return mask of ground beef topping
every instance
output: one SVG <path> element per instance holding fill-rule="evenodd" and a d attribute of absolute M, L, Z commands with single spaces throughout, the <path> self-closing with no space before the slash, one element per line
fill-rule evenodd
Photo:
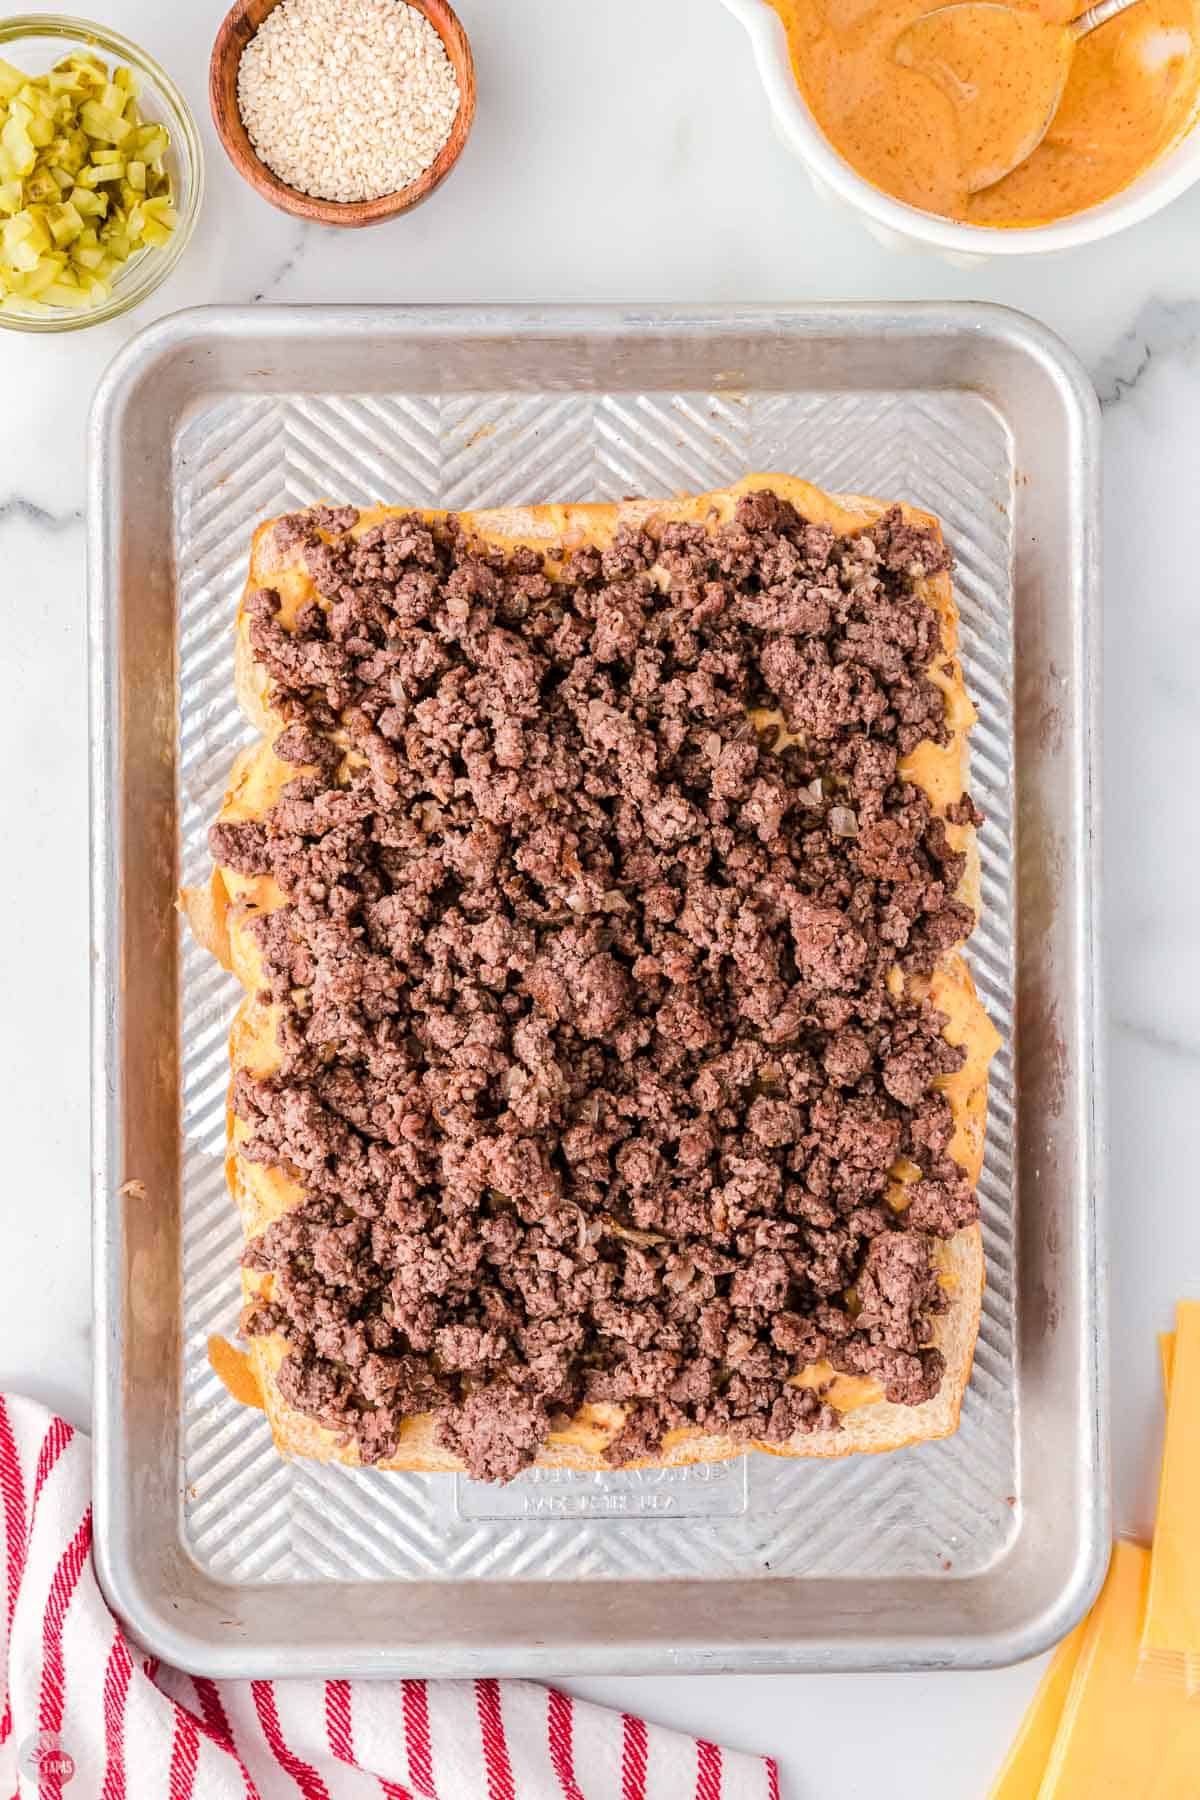
<path fill-rule="evenodd" d="M 586 1400 L 625 1409 L 610 1461 L 654 1457 L 677 1426 L 777 1442 L 838 1423 L 824 1392 L 788 1385 L 808 1363 L 879 1378 L 890 1400 L 915 1405 L 937 1392 L 943 1365 L 929 1338 L 942 1301 L 931 1245 L 976 1217 L 971 1186 L 947 1153 L 954 1122 L 936 1082 L 962 1062 L 929 1003 L 892 995 L 889 970 L 924 975 L 973 922 L 956 895 L 964 860 L 898 760 L 922 740 L 946 741 L 943 695 L 925 673 L 942 651 L 938 618 L 914 584 L 947 564 L 939 538 L 890 513 L 868 531 L 842 538 L 762 491 L 715 532 L 684 524 L 620 532 L 610 547 L 500 554 L 475 543 L 457 522 L 398 516 L 354 536 L 354 508 L 322 508 L 280 522 L 276 543 L 303 560 L 320 595 L 286 628 L 272 589 L 250 597 L 250 641 L 285 727 L 276 749 L 298 771 L 265 819 L 213 828 L 213 855 L 244 875 L 273 875 L 287 903 L 252 926 L 278 1022 L 281 1067 L 266 1080 L 240 1070 L 232 1104 L 250 1131 L 242 1153 L 298 1177 L 308 1198 L 249 1244 L 246 1264 L 273 1277 L 244 1329 L 284 1333 L 283 1396 L 376 1461 L 394 1452 L 405 1416 L 433 1412 L 440 1441 L 481 1478 L 513 1477 Z M 920 1170 L 901 1211 L 889 1204 L 889 1169 L 903 1156 Z M 978 819 L 965 800 L 951 822 Z"/>

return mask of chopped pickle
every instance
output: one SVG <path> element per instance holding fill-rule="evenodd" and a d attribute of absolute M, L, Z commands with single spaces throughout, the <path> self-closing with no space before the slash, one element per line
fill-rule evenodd
<path fill-rule="evenodd" d="M 77 279 L 69 284 L 65 280 L 59 279 L 52 282 L 42 289 L 39 297 L 46 303 L 59 306 L 77 309 L 87 306 L 90 302 L 89 297 L 91 289 L 84 289 Z"/>
<path fill-rule="evenodd" d="M 36 148 L 29 136 L 23 119 L 11 115 L 0 130 L 0 154 L 3 158 L 5 178 L 23 177 L 32 171 L 36 162 Z"/>
<path fill-rule="evenodd" d="M 51 234 L 57 246 L 61 247 L 74 241 L 81 235 L 83 228 L 83 220 L 77 209 L 68 202 L 54 205 L 49 210 L 47 216 Z"/>
<path fill-rule="evenodd" d="M 105 107 L 97 102 L 89 100 L 84 102 L 80 110 L 80 120 L 89 137 L 108 143 L 118 144 L 128 137 L 133 128 L 120 114 Z"/>
<path fill-rule="evenodd" d="M 49 170 L 37 170 L 23 183 L 23 199 L 32 202 L 37 201 L 51 203 L 55 203 L 59 200 L 60 192 L 58 185 Z"/>
<path fill-rule="evenodd" d="M 69 201 L 83 216 L 104 218 L 107 211 L 107 199 L 104 195 L 82 187 L 77 187 L 72 189 L 69 195 Z"/>
<path fill-rule="evenodd" d="M 25 276 L 22 291 L 28 297 L 36 297 L 44 291 L 46 287 L 59 279 L 66 260 L 49 254 L 40 258 L 36 266 Z"/>
<path fill-rule="evenodd" d="M 0 308 L 6 311 L 65 307 L 77 310 L 97 305 L 111 294 L 111 282 L 131 256 L 168 243 L 178 220 L 165 161 L 171 140 L 163 124 L 145 122 L 137 103 L 138 78 L 123 65 L 110 70 L 95 54 L 76 52 L 62 60 L 45 76 L 31 76 L 0 59 Z"/>
<path fill-rule="evenodd" d="M 150 162 L 160 161 L 165 154 L 169 142 L 165 127 L 158 125 L 144 126 L 136 132 L 135 143 L 143 160 Z"/>

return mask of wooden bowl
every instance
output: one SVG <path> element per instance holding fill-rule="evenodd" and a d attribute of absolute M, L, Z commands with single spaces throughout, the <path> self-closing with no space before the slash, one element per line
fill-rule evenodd
<path fill-rule="evenodd" d="M 291 215 L 335 226 L 359 227 L 377 223 L 412 209 L 432 193 L 455 165 L 470 131 L 475 111 L 476 83 L 474 63 L 467 35 L 447 0 L 407 0 L 428 19 L 440 36 L 457 77 L 461 102 L 447 141 L 431 165 L 409 185 L 390 194 L 359 202 L 338 202 L 313 197 L 281 181 L 256 154 L 241 117 L 237 97 L 237 75 L 242 52 L 279 0 L 235 0 L 217 35 L 210 62 L 209 93 L 213 122 L 233 166 L 266 201 Z"/>

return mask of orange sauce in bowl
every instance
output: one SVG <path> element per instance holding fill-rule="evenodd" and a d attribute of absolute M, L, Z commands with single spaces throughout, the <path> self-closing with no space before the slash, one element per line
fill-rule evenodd
<path fill-rule="evenodd" d="M 962 222 L 993 226 L 1030 226 L 1066 217 L 1118 193 L 1180 137 L 1200 111 L 1200 0 L 1144 0 L 1078 41 L 1063 29 L 1082 6 L 1070 0 L 1015 0 L 930 19 L 938 0 L 771 0 L 786 29 L 795 77 L 819 128 L 848 163 L 878 189 L 919 208 Z M 1031 148 L 1048 117 L 1050 128 L 1037 148 Z"/>

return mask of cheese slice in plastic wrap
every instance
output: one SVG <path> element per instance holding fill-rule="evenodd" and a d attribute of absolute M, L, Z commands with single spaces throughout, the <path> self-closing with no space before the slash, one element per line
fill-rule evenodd
<path fill-rule="evenodd" d="M 1027 1709 L 1017 1736 L 989 1793 L 988 1800 L 1035 1800 L 1046 1770 L 1076 1666 L 1089 1625 L 1089 1618 L 1085 1618 L 1058 1646 Z"/>
<path fill-rule="evenodd" d="M 1200 1800 L 1200 1707 L 1188 1699 L 1196 1691 L 1200 1644 L 1191 1653 L 1193 1681 L 1188 1687 L 1188 1654 L 1159 1655 L 1149 1671 L 1139 1632 L 1150 1626 L 1158 1536 L 1153 1551 L 1118 1542 L 1104 1591 L 1089 1616 L 1060 1644 L 1037 1689 L 987 1800 L 1118 1800 Z M 1158 1348 L 1170 1437 L 1178 1334 L 1187 1339 L 1187 1389 L 1175 1410 L 1171 1463 L 1164 1455 L 1163 1488 L 1173 1481 L 1172 1507 L 1178 1504 L 1192 1542 L 1192 1572 L 1200 1552 L 1200 1453 L 1195 1450 L 1196 1427 L 1200 1427 L 1200 1303 L 1182 1303 L 1179 1309 L 1180 1333 L 1159 1333 Z M 1161 1592 L 1177 1572 L 1166 1558 L 1158 1564 L 1160 1610 L 1157 1618 L 1173 1629 L 1175 1592 Z M 1163 1680 L 1157 1692 L 1145 1685 L 1148 1671 Z M 1189 1413 L 1187 1391 L 1195 1397 Z"/>
<path fill-rule="evenodd" d="M 1200 1694 L 1200 1301 L 1179 1303 L 1173 1344 L 1160 1343 L 1168 1405 L 1160 1486 L 1139 1670 L 1144 1679 L 1172 1682 L 1192 1695 Z M 1198 1766 L 1194 1792 L 1200 1796 L 1200 1770 Z"/>
<path fill-rule="evenodd" d="M 1196 1800 L 1200 1792 L 1200 1707 L 1190 1702 L 1181 1687 L 1137 1680 L 1140 1632 L 1149 1581 L 1150 1552 L 1140 1546 L 1118 1540 L 1102 1595 L 1092 1611 L 1042 1783 L 1030 1792 L 1029 1800 Z"/>
<path fill-rule="evenodd" d="M 1157 1334 L 1162 1377 L 1164 1402 L 1169 1403 L 1173 1373 L 1175 1349 L 1175 1332 Z"/>

